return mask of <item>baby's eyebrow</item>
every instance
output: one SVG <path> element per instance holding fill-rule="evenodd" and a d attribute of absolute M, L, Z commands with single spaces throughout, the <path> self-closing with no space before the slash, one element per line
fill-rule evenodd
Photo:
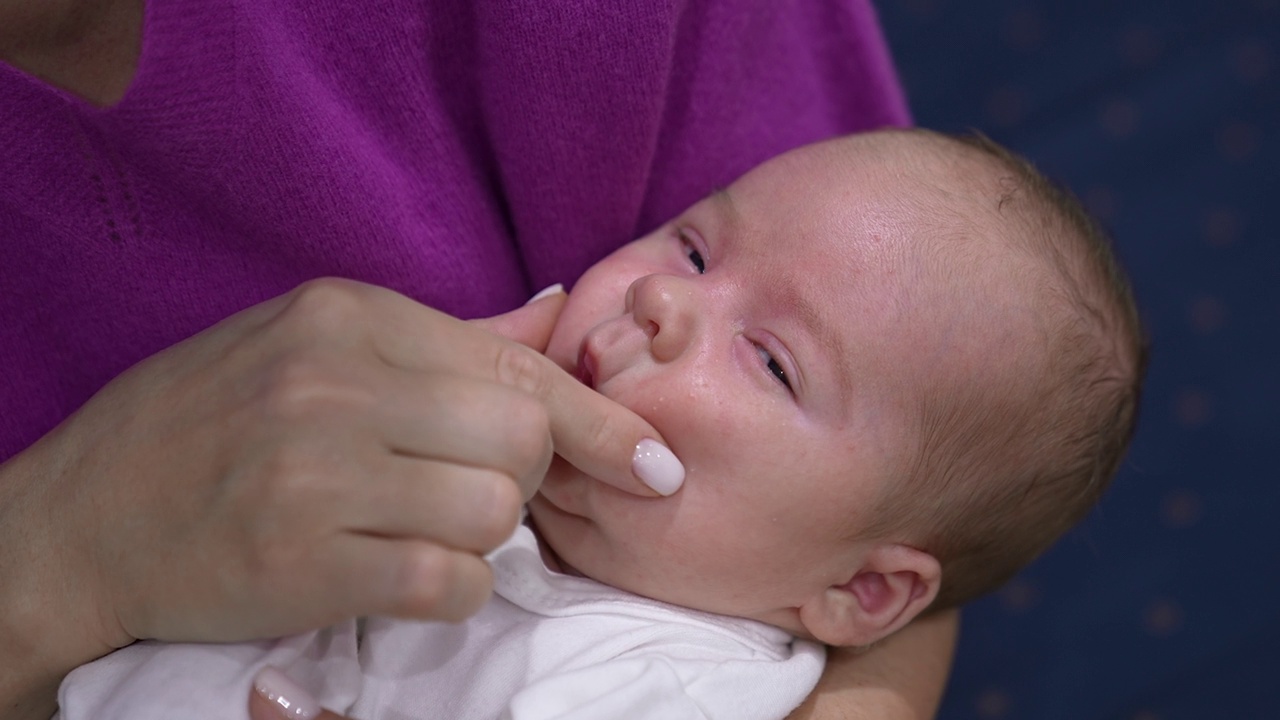
<path fill-rule="evenodd" d="M 711 193 L 709 197 L 714 201 L 719 204 L 728 216 L 729 223 L 735 225 L 741 223 L 742 218 L 737 208 L 733 198 L 726 187 L 717 187 Z"/>

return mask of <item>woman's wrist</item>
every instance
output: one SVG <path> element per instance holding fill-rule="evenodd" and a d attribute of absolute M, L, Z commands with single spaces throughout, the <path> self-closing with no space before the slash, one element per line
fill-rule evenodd
<path fill-rule="evenodd" d="M 63 677 L 77 666 L 105 654 L 122 644 L 105 639 L 97 621 L 100 612 L 93 600 L 92 578 L 68 565 L 68 542 L 57 534 L 59 529 L 83 532 L 86 528 L 70 528 L 75 521 L 59 514 L 52 480 L 58 473 L 57 465 L 48 461 L 49 445 L 44 440 L 0 465 L 0 561 L 0 669 L 0 718 L 49 718 L 56 707 L 56 692 Z"/>

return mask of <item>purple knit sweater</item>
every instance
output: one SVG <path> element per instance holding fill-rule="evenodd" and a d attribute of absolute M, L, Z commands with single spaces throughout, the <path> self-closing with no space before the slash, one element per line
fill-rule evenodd
<path fill-rule="evenodd" d="M 775 153 L 834 134 L 909 121 L 907 111 L 869 0 L 523 0 L 382 0 L 370 4 L 336 0 L 147 0 L 139 71 L 129 92 L 114 108 L 95 108 L 0 62 L 0 461 L 35 441 L 126 367 L 250 305 L 322 275 L 344 276 L 384 285 L 462 317 L 484 316 L 511 309 L 544 284 L 575 279 L 589 264 Z"/>

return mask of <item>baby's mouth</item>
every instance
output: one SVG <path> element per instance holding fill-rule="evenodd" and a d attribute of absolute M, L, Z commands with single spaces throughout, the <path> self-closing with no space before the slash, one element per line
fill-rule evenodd
<path fill-rule="evenodd" d="M 576 370 L 575 374 L 578 380 L 591 389 L 595 389 L 595 379 L 597 371 L 597 363 L 593 354 L 589 351 L 588 344 L 584 341 L 579 353 Z"/>

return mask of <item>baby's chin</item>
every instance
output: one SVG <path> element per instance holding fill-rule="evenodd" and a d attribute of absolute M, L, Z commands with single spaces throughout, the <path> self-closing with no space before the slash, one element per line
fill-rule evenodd
<path fill-rule="evenodd" d="M 542 486 L 528 504 L 527 522 L 538 539 L 544 560 L 551 569 L 564 574 L 590 578 L 608 584 L 611 567 L 597 567 L 599 552 L 581 552 L 600 547 L 602 532 L 608 534 L 617 501 L 628 502 L 660 502 L 660 499 L 640 498 L 616 489 L 584 473 L 558 455 L 553 458 Z"/>
<path fill-rule="evenodd" d="M 588 577 L 564 560 L 551 544 L 547 540 L 539 527 L 533 509 L 537 502 L 546 502 L 542 498 L 535 497 L 530 503 L 530 511 L 525 520 L 525 524 L 534 534 L 544 565 L 553 572 L 576 577 Z"/>

